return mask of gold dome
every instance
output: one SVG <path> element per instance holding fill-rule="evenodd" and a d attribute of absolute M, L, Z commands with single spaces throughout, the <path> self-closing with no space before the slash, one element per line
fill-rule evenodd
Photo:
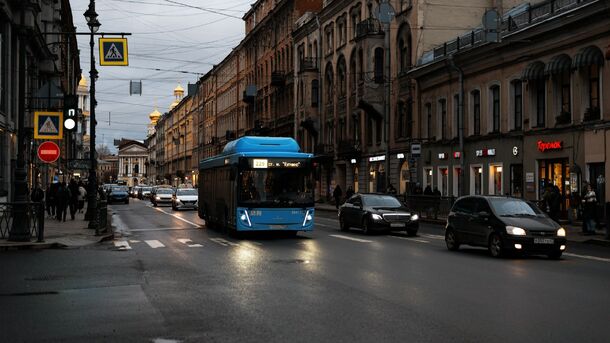
<path fill-rule="evenodd" d="M 179 84 L 174 90 L 174 95 L 176 96 L 180 96 L 184 94 L 184 88 Z"/>
<path fill-rule="evenodd" d="M 150 117 L 151 122 L 156 123 L 158 121 L 162 114 L 155 108 L 155 110 L 149 114 L 149 119 Z"/>
<path fill-rule="evenodd" d="M 84 74 L 81 74 L 81 78 L 78 85 L 80 86 L 78 87 L 88 87 L 88 82 Z"/>
<path fill-rule="evenodd" d="M 174 109 L 179 103 L 179 100 L 177 99 L 173 101 L 169 108 L 170 111 Z"/>

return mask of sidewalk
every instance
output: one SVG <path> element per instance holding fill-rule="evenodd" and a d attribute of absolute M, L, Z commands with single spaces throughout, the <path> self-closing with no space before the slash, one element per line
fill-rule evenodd
<path fill-rule="evenodd" d="M 87 229 L 88 221 L 83 220 L 86 206 L 82 213 L 77 213 L 74 220 L 70 219 L 69 210 L 65 223 L 45 215 L 44 242 L 37 242 L 36 237 L 32 237 L 31 242 L 10 242 L 0 238 L 0 250 L 25 249 L 69 248 L 76 248 L 93 244 L 106 240 L 111 239 L 113 235 L 112 231 L 102 233 L 100 236 L 95 236 L 95 230 Z"/>
<path fill-rule="evenodd" d="M 560 223 L 567 231 L 567 241 L 592 244 L 610 247 L 610 240 L 605 238 L 605 232 L 599 229 L 595 235 L 581 235 L 581 222 L 575 222 L 574 224 Z M 335 206 L 331 204 L 320 203 L 316 203 L 315 208 L 317 211 L 332 212 L 337 213 Z M 431 224 L 444 225 L 446 218 L 439 216 L 437 219 L 421 217 L 420 221 Z"/>

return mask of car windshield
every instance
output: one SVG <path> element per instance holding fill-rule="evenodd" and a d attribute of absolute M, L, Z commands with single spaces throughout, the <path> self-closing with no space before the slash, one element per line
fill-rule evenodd
<path fill-rule="evenodd" d="M 173 190 L 168 188 L 169 189 L 159 189 L 155 192 L 158 194 L 173 194 Z"/>
<path fill-rule="evenodd" d="M 363 198 L 363 203 L 365 206 L 379 208 L 397 208 L 402 206 L 400 202 L 395 198 L 391 196 L 375 195 L 364 195 Z"/>
<path fill-rule="evenodd" d="M 180 189 L 178 190 L 177 191 L 177 195 L 190 195 L 194 196 L 198 194 L 196 189 Z"/>
<path fill-rule="evenodd" d="M 149 192 L 153 189 L 150 187 L 144 187 L 140 189 L 144 192 Z"/>
<path fill-rule="evenodd" d="M 112 192 L 126 192 L 128 191 L 127 187 L 122 186 L 116 187 L 116 186 L 111 188 Z"/>
<path fill-rule="evenodd" d="M 269 207 L 296 207 L 313 206 L 313 184 L 311 181 L 309 172 L 304 169 L 269 169 L 265 170 L 245 170 L 240 173 L 239 182 L 239 200 L 242 205 L 246 206 Z"/>
<path fill-rule="evenodd" d="M 536 216 L 541 213 L 539 210 L 531 205 L 524 201 L 519 199 L 509 198 L 490 198 L 489 201 L 494 211 L 500 216 Z"/>

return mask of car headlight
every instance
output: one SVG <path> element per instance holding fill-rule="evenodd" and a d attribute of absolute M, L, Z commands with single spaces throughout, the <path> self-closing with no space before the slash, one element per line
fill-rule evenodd
<path fill-rule="evenodd" d="M 527 234 L 526 233 L 524 229 L 519 227 L 510 226 L 506 226 L 506 232 L 511 235 L 519 236 L 523 236 Z"/>
<path fill-rule="evenodd" d="M 373 220 L 381 220 L 384 218 L 381 215 L 377 214 L 372 214 L 371 216 Z"/>
<path fill-rule="evenodd" d="M 303 227 L 309 224 L 313 221 L 313 211 L 309 210 L 307 210 L 305 215 L 304 220 L 302 224 Z"/>
<path fill-rule="evenodd" d="M 158 196 L 154 198 L 157 200 L 161 200 L 162 199 Z"/>
<path fill-rule="evenodd" d="M 563 228 L 559 228 L 557 231 L 557 236 L 561 237 L 565 237 L 566 235 L 566 230 Z"/>
<path fill-rule="evenodd" d="M 411 220 L 414 221 L 418 220 L 419 218 L 420 217 L 416 214 L 415 214 L 411 216 Z"/>
<path fill-rule="evenodd" d="M 252 226 L 247 210 L 242 210 L 241 212 L 240 210 L 240 215 L 239 217 L 242 223 L 250 227 Z"/>

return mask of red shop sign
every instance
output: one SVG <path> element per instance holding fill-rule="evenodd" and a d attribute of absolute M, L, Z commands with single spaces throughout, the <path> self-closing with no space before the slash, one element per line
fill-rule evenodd
<path fill-rule="evenodd" d="M 544 152 L 548 150 L 559 150 L 563 149 L 563 142 L 561 141 L 556 141 L 548 142 L 538 141 L 537 144 L 538 149 L 540 152 Z"/>

